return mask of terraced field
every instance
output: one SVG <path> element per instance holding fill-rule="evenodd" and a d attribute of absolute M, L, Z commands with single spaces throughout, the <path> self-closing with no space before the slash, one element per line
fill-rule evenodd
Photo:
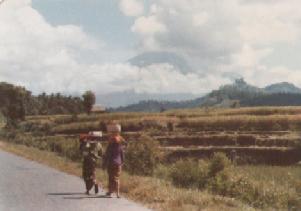
<path fill-rule="evenodd" d="M 84 133 L 93 130 L 100 130 L 105 131 L 105 126 L 107 122 L 114 121 L 121 123 L 124 132 L 123 135 L 130 141 L 134 141 L 143 135 L 147 135 L 160 142 L 161 148 L 165 154 L 166 161 L 173 161 L 180 158 L 185 158 L 189 157 L 202 158 L 210 157 L 213 153 L 219 151 L 224 152 L 230 157 L 234 157 L 237 163 L 259 163 L 283 165 L 293 164 L 301 160 L 301 144 L 299 131 L 301 130 L 301 107 L 260 107 L 258 108 L 226 109 L 201 109 L 169 111 L 164 113 L 112 113 L 95 115 L 61 116 L 30 116 L 22 125 L 23 130 L 28 133 L 60 137 L 72 137 L 76 140 L 79 133 Z"/>

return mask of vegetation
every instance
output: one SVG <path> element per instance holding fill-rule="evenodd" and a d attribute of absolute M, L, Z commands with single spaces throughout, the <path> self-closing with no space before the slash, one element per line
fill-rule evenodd
<path fill-rule="evenodd" d="M 85 111 L 88 114 L 90 114 L 93 106 L 95 103 L 96 98 L 94 93 L 91 91 L 87 91 L 83 94 L 82 98 L 83 96 L 83 103 Z"/>
<path fill-rule="evenodd" d="M 149 176 L 153 175 L 158 163 L 159 163 L 160 157 L 159 145 L 156 141 L 151 139 L 151 138 L 146 136 L 142 136 L 137 140 L 130 142 L 129 146 L 127 147 L 126 154 L 126 163 L 125 167 L 128 172 L 132 174 L 141 175 L 145 175 Z"/>
<path fill-rule="evenodd" d="M 24 102 L 28 96 L 31 94 L 23 88 L 21 87 L 16 87 L 10 84 L 4 83 L 0 83 L 0 112 L 6 117 L 8 126 L 14 126 L 16 125 L 16 121 L 20 120 L 24 120 L 25 116 L 25 107 Z"/>
<path fill-rule="evenodd" d="M 137 112 L 145 111 L 150 112 L 160 112 L 163 108 L 163 110 L 205 107 L 206 108 L 210 107 L 221 108 L 232 108 L 252 106 L 301 106 L 301 88 L 296 87 L 292 84 L 286 83 L 282 83 L 274 84 L 265 88 L 259 88 L 248 84 L 242 79 L 237 79 L 233 84 L 229 84 L 222 86 L 217 90 L 214 90 L 208 94 L 202 97 L 196 99 L 177 102 L 159 101 L 149 100 L 151 101 L 142 101 L 138 103 L 132 105 L 121 107 L 116 109 L 112 109 L 112 111 Z"/>
<path fill-rule="evenodd" d="M 267 107 L 254 108 L 226 109 L 209 108 L 186 110 L 177 110 L 158 113 L 128 113 L 80 114 L 75 117 L 71 115 L 51 115 L 29 116 L 13 130 L 8 130 L 2 135 L 2 139 L 13 144 L 24 145 L 37 148 L 44 151 L 49 151 L 74 162 L 79 162 L 81 158 L 78 152 L 78 133 L 87 132 L 91 130 L 105 130 L 105 124 L 113 120 L 121 123 L 124 137 L 130 142 L 126 150 L 125 176 L 130 182 L 123 183 L 122 191 L 135 199 L 143 202 L 157 209 L 169 210 L 178 208 L 175 200 L 179 200 L 179 207 L 183 210 L 189 210 L 191 206 L 196 210 L 212 206 L 207 204 L 214 204 L 211 197 L 224 197 L 221 203 L 224 209 L 230 209 L 224 202 L 233 197 L 238 209 L 243 210 L 242 205 L 237 205 L 237 200 L 245 204 L 245 208 L 249 206 L 261 209 L 283 209 L 300 207 L 300 166 L 294 165 L 286 166 L 300 161 L 300 140 L 299 135 L 301 107 L 285 107 L 281 108 Z M 237 155 L 231 157 L 233 149 Z M 283 165 L 283 166 L 270 166 L 266 164 Z M 99 171 L 100 175 L 104 176 L 104 172 Z M 235 165 L 229 162 L 230 157 Z M 289 171 L 290 175 L 283 173 Z M 200 197 L 202 193 L 206 198 Z M 258 166 L 249 165 L 251 163 Z"/>
<path fill-rule="evenodd" d="M 206 184 L 208 177 L 208 163 L 203 161 L 197 161 L 190 159 L 185 161 L 184 160 L 180 160 L 175 163 L 172 167 L 168 176 L 170 177 L 174 185 L 181 187 L 196 189 L 203 189 L 206 185 Z"/>
<path fill-rule="evenodd" d="M 67 114 L 82 113 L 84 110 L 83 105 L 83 101 L 80 97 L 64 96 L 60 93 L 52 94 L 48 95 L 44 93 L 36 96 L 32 95 L 31 92 L 20 86 L 15 86 L 9 83 L 1 82 L 0 85 L 0 111 L 7 119 L 9 124 L 11 122 L 13 123 L 20 120 L 24 120 L 25 115 L 44 115 L 63 114 Z"/>

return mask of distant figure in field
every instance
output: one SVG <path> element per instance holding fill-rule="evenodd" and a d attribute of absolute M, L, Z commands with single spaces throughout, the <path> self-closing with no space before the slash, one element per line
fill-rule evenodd
<path fill-rule="evenodd" d="M 86 188 L 86 194 L 90 195 L 89 194 L 89 192 L 92 188 L 94 186 L 95 195 L 96 194 L 97 194 L 99 190 L 99 185 L 96 179 L 96 171 L 97 159 L 101 158 L 95 153 L 96 145 L 98 144 L 94 143 L 88 143 L 88 145 L 89 145 L 87 154 L 84 155 L 82 172 L 82 176 L 85 182 Z"/>
<path fill-rule="evenodd" d="M 237 157 L 237 153 L 235 149 L 232 149 L 230 153 L 230 159 L 233 164 L 236 164 Z"/>
<path fill-rule="evenodd" d="M 174 130 L 174 124 L 172 122 L 168 122 L 167 125 L 168 130 L 169 132 L 173 132 Z"/>
<path fill-rule="evenodd" d="M 115 191 L 117 198 L 120 198 L 120 182 L 119 178 L 121 174 L 122 168 L 122 166 L 124 162 L 124 155 L 122 143 L 126 143 L 125 142 L 124 138 L 120 135 L 121 130 L 121 126 L 117 124 L 112 124 L 107 126 L 107 129 L 110 134 L 109 137 L 109 143 L 106 150 L 104 158 L 103 168 L 107 168 L 108 177 L 109 181 L 108 182 L 108 192 L 105 194 L 110 198 Z"/>

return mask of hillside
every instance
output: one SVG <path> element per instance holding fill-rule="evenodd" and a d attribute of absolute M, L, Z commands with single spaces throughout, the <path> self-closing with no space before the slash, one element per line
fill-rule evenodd
<path fill-rule="evenodd" d="M 199 107 L 199 106 L 203 101 L 203 97 L 192 100 L 182 101 L 178 102 L 172 101 L 158 101 L 154 100 L 142 101 L 138 103 L 126 106 L 113 109 L 110 109 L 110 111 L 117 112 L 158 112 L 172 109 L 191 108 Z"/>
<path fill-rule="evenodd" d="M 133 104 L 136 104 L 142 101 L 146 101 L 150 100 L 155 101 L 185 101 L 193 99 L 200 96 L 195 94 L 189 93 L 147 93 L 145 92 L 139 93 L 134 90 L 129 89 L 124 91 L 119 92 L 115 92 L 104 94 L 97 94 L 96 92 L 96 97 L 97 103 L 102 105 L 106 107 L 116 108 L 117 107 L 125 106 Z"/>
<path fill-rule="evenodd" d="M 186 108 L 209 107 L 218 107 L 225 108 L 241 106 L 297 106 L 301 105 L 301 89 L 292 84 L 286 82 L 274 84 L 268 86 L 264 88 L 253 86 L 247 83 L 242 79 L 238 79 L 232 84 L 228 84 L 220 87 L 218 90 L 214 90 L 208 94 L 203 97 L 197 98 L 192 100 L 180 101 L 177 102 L 173 101 L 143 101 L 134 104 L 113 109 L 111 111 L 140 112 L 157 112 L 164 110 Z"/>
<path fill-rule="evenodd" d="M 301 94 L 295 93 L 273 93 L 271 94 L 267 94 L 250 98 L 246 98 L 241 100 L 240 103 L 241 106 L 300 106 L 301 104 Z"/>
<path fill-rule="evenodd" d="M 286 82 L 281 82 L 283 83 L 278 83 L 270 85 L 264 88 L 265 91 L 269 93 L 299 93 L 299 94 L 301 93 L 301 89 L 298 87 L 297 87 L 293 84 Z"/>

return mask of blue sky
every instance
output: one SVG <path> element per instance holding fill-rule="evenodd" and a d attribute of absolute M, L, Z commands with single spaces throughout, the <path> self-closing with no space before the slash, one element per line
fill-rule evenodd
<path fill-rule="evenodd" d="M 37 9 L 45 17 L 47 21 L 54 25 L 74 24 L 82 27 L 84 31 L 104 40 L 109 46 L 117 48 L 133 48 L 135 44 L 135 39 L 133 33 L 129 30 L 134 21 L 134 18 L 125 17 L 118 8 L 118 1 L 114 0 L 33 0 L 33 8 Z"/>
<path fill-rule="evenodd" d="M 118 7 L 118 0 L 44 0 L 33 0 L 32 4 L 33 8 L 37 9 L 45 18 L 50 23 L 54 25 L 60 25 L 73 24 L 82 27 L 84 31 L 99 39 L 103 40 L 110 49 L 119 49 L 124 51 L 133 49 L 137 43 L 133 34 L 130 29 L 134 21 L 134 18 L 124 16 Z M 125 60 L 129 59 L 127 54 L 125 54 L 120 56 L 119 60 Z"/>
<path fill-rule="evenodd" d="M 167 93 L 189 92 L 197 94 L 207 92 L 231 81 L 230 75 L 237 75 L 245 78 L 247 82 L 262 87 L 272 83 L 287 81 L 301 86 L 301 61 L 299 57 L 301 49 L 301 14 L 299 10 L 301 4 L 300 0 L 252 0 L 224 0 L 218 1 L 200 0 L 5 0 L 0 6 L 0 81 L 6 81 L 24 86 L 36 93 L 45 92 L 80 93 L 88 89 L 101 93 L 131 90 L 138 92 Z M 171 64 L 160 63 L 145 67 L 138 67 L 128 64 L 127 60 L 143 52 L 161 51 L 174 53 L 184 58 L 192 68 L 190 72 L 184 73 Z"/>

